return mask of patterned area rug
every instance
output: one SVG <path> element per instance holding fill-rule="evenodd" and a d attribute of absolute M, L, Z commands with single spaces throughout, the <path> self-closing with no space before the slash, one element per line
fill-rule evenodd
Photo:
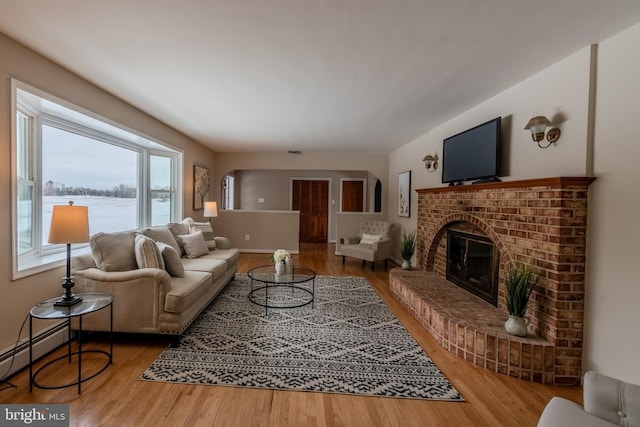
<path fill-rule="evenodd" d="M 178 348 L 168 347 L 142 375 L 142 380 L 195 384 L 220 385 L 422 399 L 463 401 L 461 396 L 403 327 L 366 280 L 358 277 L 337 277 L 317 276 L 315 283 L 315 304 L 293 309 L 269 309 L 265 315 L 265 309 L 249 301 L 250 281 L 246 275 L 239 274 L 185 332 Z M 277 288 L 278 292 L 269 291 L 269 298 L 275 298 L 274 302 L 308 297 L 309 293 L 293 292 L 287 288 Z"/>

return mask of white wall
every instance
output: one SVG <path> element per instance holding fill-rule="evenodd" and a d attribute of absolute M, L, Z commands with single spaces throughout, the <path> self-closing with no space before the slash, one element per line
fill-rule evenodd
<path fill-rule="evenodd" d="M 636 366 L 640 347 L 640 336 L 636 325 L 640 325 L 640 286 L 634 262 L 640 235 L 640 227 L 636 219 L 640 210 L 640 169 L 635 164 L 640 158 L 640 147 L 636 123 L 640 100 L 640 57 L 640 23 L 600 44 L 598 54 L 594 152 L 594 175 L 598 178 L 591 187 L 589 224 L 583 367 L 640 384 L 640 369 Z M 506 144 L 507 180 L 592 174 L 588 160 L 589 120 L 588 113 L 591 48 L 587 47 L 447 122 L 390 154 L 389 175 L 388 211 L 392 213 L 397 195 L 397 173 L 412 169 L 412 185 L 414 189 L 441 186 L 441 168 L 434 173 L 427 173 L 421 160 L 424 155 L 437 153 L 442 158 L 442 139 L 498 116 L 503 117 L 503 137 Z M 523 127 L 533 114 L 562 117 L 560 125 L 562 135 L 556 146 L 545 149 L 538 148 Z M 394 218 L 406 229 L 415 228 L 417 211 L 414 192 L 410 219 Z"/>
<path fill-rule="evenodd" d="M 594 159 L 594 172 L 598 178 L 591 187 L 590 224 L 588 255 L 588 277 L 586 297 L 585 368 L 599 371 L 640 384 L 640 370 L 638 363 L 640 352 L 640 307 L 640 281 L 637 267 L 640 241 L 640 166 L 640 143 L 638 135 L 638 115 L 640 108 L 640 23 L 626 31 L 601 43 L 598 49 Z"/>
<path fill-rule="evenodd" d="M 427 154 L 437 154 L 442 161 L 442 140 L 498 116 L 502 116 L 503 180 L 510 180 L 561 176 L 584 175 L 586 170 L 586 151 L 590 48 L 586 47 L 567 58 L 441 125 L 390 154 L 389 161 L 389 206 L 390 218 L 401 225 L 404 230 L 416 228 L 417 204 L 415 191 L 411 197 L 411 215 L 410 219 L 395 217 L 395 205 L 397 197 L 397 174 L 407 170 L 412 170 L 412 189 L 428 188 L 441 186 L 441 165 L 434 173 L 428 173 L 421 159 Z M 531 139 L 530 133 L 523 129 L 527 122 L 535 114 L 544 114 L 562 129 L 562 135 L 556 146 L 541 150 Z"/>

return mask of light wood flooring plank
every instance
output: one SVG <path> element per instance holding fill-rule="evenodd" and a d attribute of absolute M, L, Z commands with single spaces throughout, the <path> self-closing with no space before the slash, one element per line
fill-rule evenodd
<path fill-rule="evenodd" d="M 0 391 L 0 403 L 55 403 L 70 404 L 71 426 L 253 426 L 257 427 L 312 426 L 535 426 L 542 410 L 552 396 L 558 395 L 582 404 L 582 388 L 542 385 L 508 377 L 482 369 L 444 350 L 391 296 L 388 285 L 388 274 L 381 262 L 372 273 L 368 264 L 364 269 L 360 260 L 350 259 L 343 266 L 342 258 L 334 255 L 335 245 L 301 244 L 301 254 L 293 256 L 295 262 L 313 269 L 320 275 L 362 276 L 366 277 L 401 322 L 463 396 L 466 402 L 449 402 L 369 397 L 307 392 L 297 392 L 214 386 L 201 386 L 138 381 L 139 376 L 170 342 L 165 336 L 116 335 L 113 365 L 97 377 L 84 383 L 82 394 L 78 396 L 76 387 L 58 390 L 35 389 L 30 394 L 28 386 L 28 370 L 21 371 L 9 379 L 18 387 Z M 239 272 L 243 273 L 255 266 L 269 263 L 269 254 L 242 254 L 239 260 Z M 48 372 L 41 379 L 49 381 L 60 380 Z M 100 345 L 101 336 L 91 336 Z M 88 370 L 93 365 L 87 361 Z"/>

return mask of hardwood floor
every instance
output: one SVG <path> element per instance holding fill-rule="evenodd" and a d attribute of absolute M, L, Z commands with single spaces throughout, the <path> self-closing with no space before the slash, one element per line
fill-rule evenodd
<path fill-rule="evenodd" d="M 388 274 L 381 262 L 373 273 L 368 265 L 364 268 L 359 260 L 351 259 L 342 265 L 342 258 L 334 255 L 335 246 L 323 244 L 302 244 L 300 255 L 294 256 L 294 261 L 312 268 L 320 275 L 350 275 L 366 277 L 403 324 L 462 395 L 466 402 L 447 402 L 369 397 L 307 392 L 296 392 L 227 387 L 183 385 L 138 381 L 140 375 L 170 342 L 163 336 L 116 335 L 113 365 L 100 375 L 84 383 L 82 393 L 78 396 L 76 387 L 54 390 L 35 389 L 29 393 L 27 368 L 9 379 L 17 387 L 0 391 L 0 402 L 20 404 L 31 403 L 70 404 L 70 424 L 74 426 L 323 426 L 535 426 L 542 410 L 552 396 L 558 395 L 582 404 L 582 387 L 548 386 L 511 378 L 484 370 L 442 349 L 390 295 L 388 288 Z M 239 272 L 243 273 L 255 266 L 268 263 L 269 254 L 240 254 Z M 40 378 L 41 382 L 67 381 L 77 372 L 55 372 L 47 369 Z M 88 357 L 82 364 L 88 370 L 102 361 Z M 91 339 L 99 341 L 105 337 L 91 335 Z"/>

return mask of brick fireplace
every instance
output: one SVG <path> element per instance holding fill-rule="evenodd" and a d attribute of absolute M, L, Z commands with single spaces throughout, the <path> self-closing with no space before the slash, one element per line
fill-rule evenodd
<path fill-rule="evenodd" d="M 404 275 L 401 269 L 390 274 L 390 285 L 393 294 L 445 348 L 483 367 L 512 376 L 544 383 L 573 384 L 578 382 L 582 373 L 582 351 L 588 187 L 595 178 L 581 177 L 551 178 L 425 189 L 418 190 L 417 247 L 416 255 L 419 271 Z M 451 228 L 489 239 L 495 246 L 499 259 L 497 308 L 474 296 L 468 297 L 465 290 L 442 290 L 450 284 L 444 280 L 446 269 L 447 233 Z M 518 261 L 532 268 L 539 278 L 539 284 L 533 295 L 527 314 L 529 321 L 529 336 L 522 338 L 508 336 L 500 325 L 506 318 L 504 277 L 509 263 Z M 404 284 L 415 283 L 415 289 L 404 289 Z M 446 302 L 435 300 L 446 294 Z M 457 303 L 453 295 L 461 295 Z"/>

